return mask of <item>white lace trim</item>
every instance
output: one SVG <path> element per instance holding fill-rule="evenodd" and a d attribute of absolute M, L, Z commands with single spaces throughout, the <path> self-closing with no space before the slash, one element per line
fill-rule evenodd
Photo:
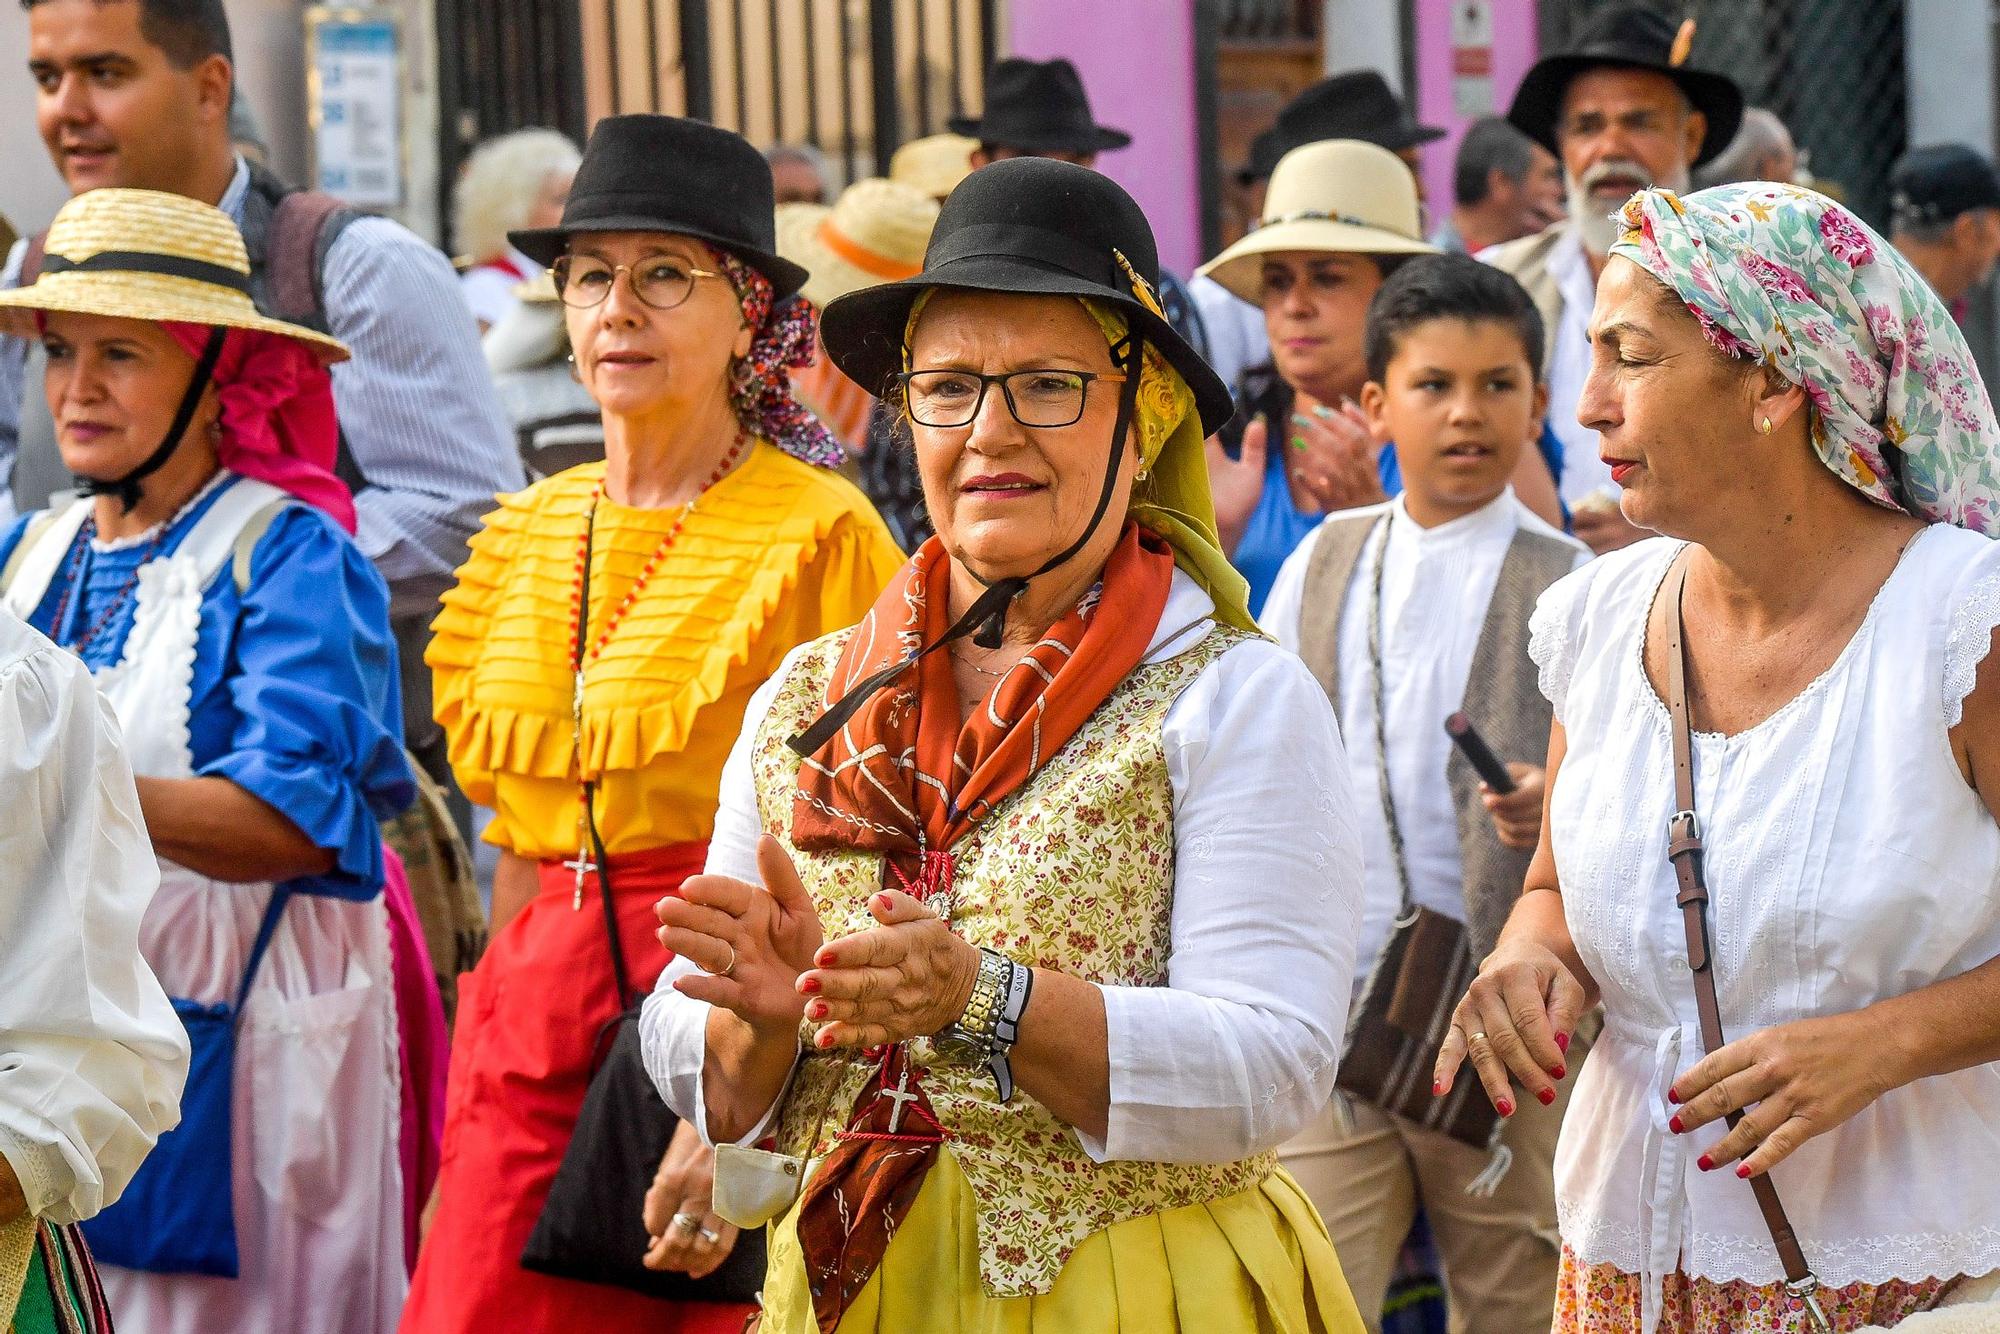
<path fill-rule="evenodd" d="M 2000 1268 L 2000 1226 L 1985 1226 L 1965 1231 L 1877 1235 L 1828 1240 L 1816 1239 L 1802 1226 L 1799 1234 L 1809 1263 L 1823 1284 L 1832 1287 L 1986 1274 Z M 1699 1235 L 1684 1240 L 1680 1272 L 1714 1282 L 1740 1281 L 1764 1286 L 1786 1278 L 1768 1233 L 1752 1235 Z M 1623 1273 L 1644 1274 L 1646 1243 L 1640 1230 L 1558 1198 L 1558 1221 L 1563 1242 L 1584 1265 L 1607 1264 Z"/>
<path fill-rule="evenodd" d="M 1975 583 L 1966 601 L 1954 610 L 1944 656 L 1943 697 L 1947 727 L 1956 727 L 1962 720 L 1964 702 L 1976 684 L 1978 668 L 1991 649 L 1993 628 L 2000 623 L 2000 572 L 1994 572 Z"/>
<path fill-rule="evenodd" d="M 1562 718 L 1575 663 L 1570 632 L 1575 597 L 1552 598 L 1545 592 L 1531 615 L 1528 653 L 1538 669 L 1538 685 L 1543 696 L 1550 702 L 1558 721 Z"/>

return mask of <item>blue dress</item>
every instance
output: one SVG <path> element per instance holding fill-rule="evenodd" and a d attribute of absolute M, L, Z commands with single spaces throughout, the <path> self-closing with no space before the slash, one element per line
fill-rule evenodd
<path fill-rule="evenodd" d="M 316 845 L 335 853 L 333 871 L 289 882 L 293 892 L 368 900 L 382 891 L 383 861 L 379 822 L 407 807 L 415 792 L 403 751 L 396 648 L 388 627 L 388 590 L 375 568 L 328 516 L 302 503 L 281 511 L 253 550 L 248 587 L 239 593 L 233 570 L 226 563 L 203 592 L 190 712 L 190 748 L 196 776 L 224 776 L 285 815 Z M 99 546 L 79 535 L 28 621 L 60 644 L 73 645 L 106 613 L 145 559 L 172 553 L 225 490 L 217 486 L 175 519 L 161 541 Z M 95 672 L 121 660 L 138 599 L 128 595 L 91 638 L 82 657 Z M 0 541 L 0 566 L 10 557 L 33 518 L 13 521 Z M 64 589 L 75 581 L 82 593 L 65 600 Z"/>

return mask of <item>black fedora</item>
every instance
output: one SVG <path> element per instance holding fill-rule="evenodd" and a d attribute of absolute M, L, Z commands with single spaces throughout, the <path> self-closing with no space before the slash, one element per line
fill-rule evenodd
<path fill-rule="evenodd" d="M 1591 68 L 1611 67 L 1650 70 L 1672 79 L 1706 120 L 1706 135 L 1693 165 L 1700 166 L 1724 150 L 1735 136 L 1743 118 L 1744 98 L 1738 85 L 1726 75 L 1689 67 L 1685 63 L 1693 33 L 1692 19 L 1677 29 L 1671 20 L 1653 10 L 1635 5 L 1620 5 L 1598 12 L 1581 29 L 1572 48 L 1537 61 L 1522 81 L 1506 116 L 1512 124 L 1560 158 L 1556 129 L 1567 88 L 1577 75 Z"/>
<path fill-rule="evenodd" d="M 903 338 L 910 311 L 921 292 L 937 288 L 1089 298 L 1117 307 L 1146 342 L 1158 348 L 1193 389 L 1205 434 L 1213 434 L 1234 412 L 1227 385 L 1157 310 L 1158 262 L 1154 235 L 1142 210 L 1122 188 L 1095 170 L 1053 159 L 1029 157 L 999 161 L 972 174 L 948 196 L 931 235 L 922 272 L 911 278 L 835 298 L 822 313 L 821 336 L 833 364 L 871 393 L 887 397 L 895 374 L 902 370 Z"/>
<path fill-rule="evenodd" d="M 1123 148 L 1132 140 L 1125 131 L 1095 124 L 1084 85 L 1070 61 L 1059 58 L 1043 62 L 1009 57 L 995 63 L 988 73 L 983 117 L 953 116 L 947 123 L 951 131 L 989 144 L 1033 152 L 1063 151 L 1088 155 Z"/>
<path fill-rule="evenodd" d="M 1446 129 L 1419 123 L 1379 71 L 1364 69 L 1335 74 L 1304 89 L 1281 110 L 1275 124 L 1254 139 L 1248 164 L 1238 174 L 1243 184 L 1270 176 L 1283 155 L 1304 144 L 1333 139 L 1351 139 L 1372 143 L 1395 153 L 1445 137 Z"/>
<path fill-rule="evenodd" d="M 537 263 L 552 265 L 574 234 L 618 231 L 665 232 L 694 237 L 727 251 L 767 276 L 779 300 L 796 293 L 809 276 L 806 270 L 776 254 L 773 179 L 765 158 L 740 135 L 698 120 L 638 113 L 600 120 L 587 143 L 559 227 L 510 231 L 508 240 Z"/>

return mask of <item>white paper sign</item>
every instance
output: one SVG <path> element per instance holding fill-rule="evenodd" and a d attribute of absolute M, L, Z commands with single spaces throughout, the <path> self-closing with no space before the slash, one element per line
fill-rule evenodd
<path fill-rule="evenodd" d="M 1460 116 L 1470 118 L 1491 114 L 1495 110 L 1493 88 L 1493 18 L 1490 0 L 1452 0 L 1451 13 L 1454 112 Z"/>
<path fill-rule="evenodd" d="M 358 208 L 393 209 L 403 202 L 399 33 L 394 19 L 337 11 L 314 16 L 315 158 L 318 188 Z"/>

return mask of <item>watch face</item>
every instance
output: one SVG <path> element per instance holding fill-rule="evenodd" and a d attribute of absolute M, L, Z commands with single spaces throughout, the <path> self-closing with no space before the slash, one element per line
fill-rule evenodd
<path fill-rule="evenodd" d="M 986 1057 L 986 1043 L 967 1035 L 946 1032 L 933 1037 L 933 1045 L 936 1057 L 942 1063 L 956 1065 L 976 1064 L 984 1061 Z"/>

